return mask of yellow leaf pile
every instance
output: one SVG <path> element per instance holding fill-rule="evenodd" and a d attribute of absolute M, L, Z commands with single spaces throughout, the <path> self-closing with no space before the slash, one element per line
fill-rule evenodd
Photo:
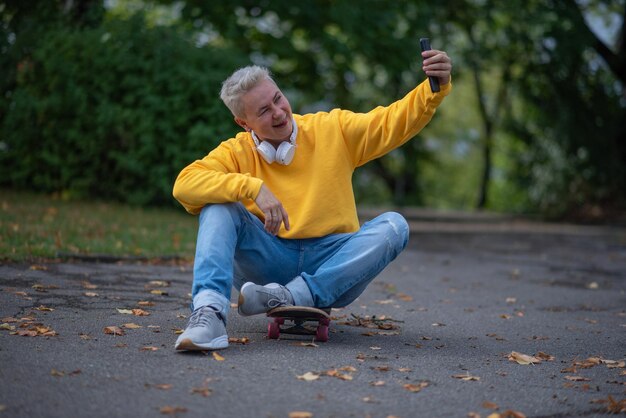
<path fill-rule="evenodd" d="M 0 326 L 0 330 L 9 330 L 11 335 L 15 335 L 33 337 L 39 336 L 50 337 L 58 335 L 58 333 L 51 328 L 41 323 L 36 321 L 34 317 L 24 317 L 19 319 L 11 317 L 2 318 Z"/>

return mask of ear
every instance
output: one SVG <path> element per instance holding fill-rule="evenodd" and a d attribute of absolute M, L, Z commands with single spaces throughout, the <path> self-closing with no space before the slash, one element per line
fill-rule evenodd
<path fill-rule="evenodd" d="M 236 117 L 235 116 L 234 121 L 245 130 L 248 132 L 252 131 L 251 130 L 251 129 L 245 121 L 245 120 L 242 119 L 238 117 Z"/>

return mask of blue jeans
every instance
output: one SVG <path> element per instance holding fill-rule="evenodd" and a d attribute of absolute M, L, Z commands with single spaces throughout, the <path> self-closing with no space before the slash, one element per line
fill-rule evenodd
<path fill-rule="evenodd" d="M 272 235 L 265 231 L 263 223 L 240 203 L 211 204 L 203 208 L 199 216 L 199 226 L 194 267 L 194 277 L 192 290 L 193 304 L 192 309 L 211 305 L 226 318 L 230 305 L 231 287 L 238 289 L 248 280 L 258 284 L 278 283 L 287 287 L 294 299 L 295 305 L 322 307 L 343 307 L 351 303 L 364 291 L 366 287 L 407 245 L 409 234 L 408 224 L 400 214 L 392 212 L 385 213 L 366 223 L 355 233 L 333 234 L 319 238 L 301 239 L 283 239 Z"/>

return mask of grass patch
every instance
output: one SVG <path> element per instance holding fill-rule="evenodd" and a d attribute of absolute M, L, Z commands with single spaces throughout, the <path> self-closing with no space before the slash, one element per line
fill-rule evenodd
<path fill-rule="evenodd" d="M 197 217 L 187 214 L 184 209 L 142 208 L 113 203 L 86 201 L 65 200 L 54 196 L 4 190 L 0 190 L 0 259 L 18 261 L 46 258 L 57 258 L 60 254 L 93 255 L 127 256 L 152 258 L 165 257 L 180 257 L 191 260 L 194 254 L 197 229 Z"/>

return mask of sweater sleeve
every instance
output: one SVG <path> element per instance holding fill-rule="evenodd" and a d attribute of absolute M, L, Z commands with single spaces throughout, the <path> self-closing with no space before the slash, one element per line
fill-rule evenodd
<path fill-rule="evenodd" d="M 436 109 L 451 89 L 451 83 L 441 86 L 440 93 L 432 93 L 427 79 L 403 98 L 385 107 L 380 106 L 367 113 L 354 113 L 346 111 L 341 111 L 340 122 L 343 137 L 349 152 L 353 159 L 354 167 L 358 167 L 372 160 L 380 157 L 403 144 L 413 137 L 427 125 L 432 118 Z"/>
<path fill-rule="evenodd" d="M 174 184 L 173 195 L 190 214 L 198 214 L 205 205 L 213 203 L 224 203 L 241 201 L 245 199 L 255 199 L 258 194 L 263 183 L 260 179 L 254 177 L 249 173 L 242 173 L 241 166 L 236 157 L 236 145 L 231 141 L 224 142 L 205 157 L 190 164 L 181 171 Z"/>

